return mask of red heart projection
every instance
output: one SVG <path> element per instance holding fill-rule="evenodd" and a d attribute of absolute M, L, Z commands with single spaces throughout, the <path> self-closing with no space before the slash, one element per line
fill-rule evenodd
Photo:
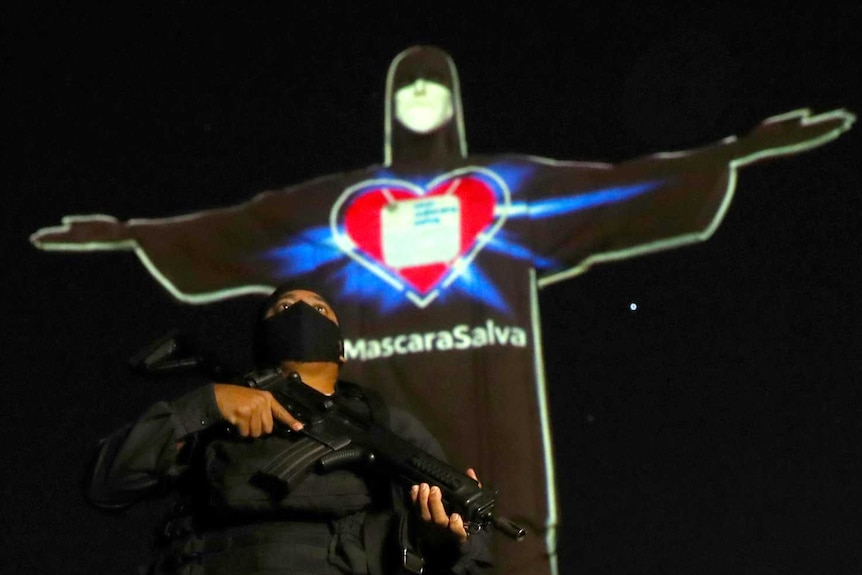
<path fill-rule="evenodd" d="M 418 293 L 425 294 L 437 285 L 447 274 L 455 263 L 471 250 L 475 243 L 478 235 L 493 223 L 496 202 L 494 190 L 484 181 L 471 175 L 442 180 L 425 193 L 418 192 L 406 186 L 383 186 L 379 185 L 363 189 L 345 210 L 344 222 L 346 233 L 366 256 L 408 284 Z M 457 256 L 449 261 L 396 269 L 386 264 L 383 254 L 381 212 L 390 202 L 448 195 L 456 196 L 460 203 L 460 250 Z"/>

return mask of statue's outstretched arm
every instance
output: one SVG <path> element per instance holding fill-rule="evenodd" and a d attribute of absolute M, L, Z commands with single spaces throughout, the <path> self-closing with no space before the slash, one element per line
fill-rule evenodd
<path fill-rule="evenodd" d="M 43 250 L 70 251 L 128 250 L 135 249 L 136 243 L 129 233 L 126 224 L 109 215 L 95 214 L 93 215 L 71 216 L 64 217 L 60 226 L 47 227 L 38 230 L 30 236 L 30 242 L 36 247 Z"/>
<path fill-rule="evenodd" d="M 807 109 L 800 109 L 766 119 L 744 136 L 725 139 L 716 151 L 735 167 L 739 167 L 769 158 L 799 153 L 819 146 L 832 141 L 851 128 L 856 119 L 854 114 L 844 109 L 837 109 L 814 115 Z"/>

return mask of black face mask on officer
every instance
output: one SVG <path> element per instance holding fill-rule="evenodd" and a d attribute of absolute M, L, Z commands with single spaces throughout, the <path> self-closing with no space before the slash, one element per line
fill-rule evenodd
<path fill-rule="evenodd" d="M 319 361 L 340 363 L 342 354 L 342 340 L 339 326 L 310 305 L 302 301 L 297 301 L 284 310 L 262 320 L 259 326 L 258 355 L 261 360 L 274 364 L 286 360 L 308 362 Z"/>

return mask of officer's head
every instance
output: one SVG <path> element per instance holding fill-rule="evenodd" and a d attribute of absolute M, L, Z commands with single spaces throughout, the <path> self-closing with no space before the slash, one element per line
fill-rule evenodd
<path fill-rule="evenodd" d="M 328 300 L 318 290 L 294 284 L 286 284 L 279 287 L 262 302 L 258 312 L 254 334 L 254 358 L 259 367 L 275 365 L 286 361 L 343 363 L 343 345 L 337 316 Z"/>

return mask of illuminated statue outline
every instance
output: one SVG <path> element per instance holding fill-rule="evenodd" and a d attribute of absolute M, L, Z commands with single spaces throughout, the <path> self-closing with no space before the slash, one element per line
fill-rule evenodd
<path fill-rule="evenodd" d="M 374 381 L 390 396 L 427 411 L 431 429 L 445 445 L 458 446 L 451 458 L 472 464 L 501 489 L 501 512 L 543 534 L 514 549 L 503 546 L 496 551 L 512 573 L 555 573 L 556 517 L 554 470 L 538 311 L 538 288 L 581 274 L 596 263 L 617 260 L 706 240 L 719 225 L 732 199 L 738 168 L 768 158 L 802 152 L 831 141 L 850 128 L 856 117 L 842 108 L 815 115 L 804 108 L 768 118 L 743 138 L 731 137 L 694 151 L 661 153 L 616 164 L 563 161 L 524 155 L 468 155 L 457 71 L 449 55 L 435 47 L 417 46 L 404 51 L 392 61 L 386 81 L 384 162 L 379 166 L 321 177 L 283 190 L 264 192 L 238 206 L 204 211 L 174 218 L 121 222 L 107 215 L 67 216 L 61 226 L 39 230 L 30 239 L 40 250 L 134 250 L 151 274 L 179 301 L 200 304 L 248 294 L 269 293 L 274 285 L 291 278 L 308 278 L 340 296 L 339 309 L 354 332 L 345 334 L 348 365 L 360 381 Z M 439 108 L 407 114 L 396 97 L 431 86 Z M 521 426 L 512 434 L 512 420 Z"/>

